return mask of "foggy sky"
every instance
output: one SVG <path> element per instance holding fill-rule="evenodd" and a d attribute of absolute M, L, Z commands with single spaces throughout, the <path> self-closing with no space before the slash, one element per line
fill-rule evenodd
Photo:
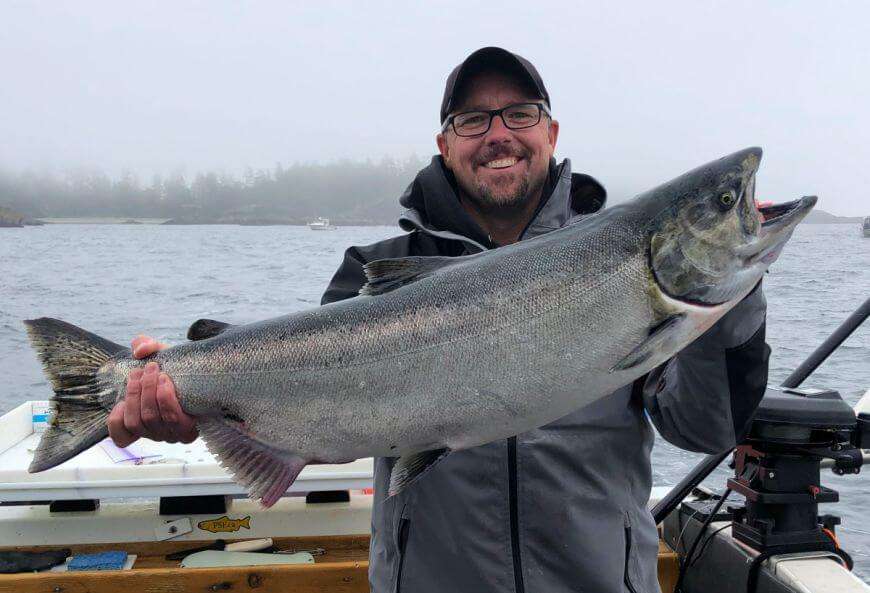
<path fill-rule="evenodd" d="M 870 38 L 870 4 L 863 2 L 646 2 L 630 3 L 572 2 L 559 6 L 535 2 L 441 2 L 419 8 L 408 2 L 305 3 L 220 1 L 186 2 L 5 2 L 0 12 L 0 169 L 54 170 L 88 165 L 115 174 L 132 169 L 147 183 L 151 174 L 182 170 L 189 177 L 202 170 L 238 171 L 282 163 L 431 155 L 445 77 L 469 52 L 486 45 L 499 45 L 528 57 L 539 69 L 551 94 L 554 117 L 562 123 L 557 154 L 603 182 L 617 201 L 709 160 L 752 144 L 766 149 L 758 184 L 760 197 L 780 201 L 818 193 L 821 209 L 843 215 L 870 215 Z"/>

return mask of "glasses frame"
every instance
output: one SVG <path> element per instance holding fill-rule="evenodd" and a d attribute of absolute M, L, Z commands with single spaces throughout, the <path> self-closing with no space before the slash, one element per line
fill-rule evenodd
<path fill-rule="evenodd" d="M 487 133 L 491 127 L 493 119 L 497 116 L 501 117 L 502 121 L 506 128 L 513 130 L 529 129 L 539 124 L 544 114 L 551 119 L 551 114 L 548 108 L 544 104 L 535 102 L 523 102 L 508 105 L 500 109 L 488 110 L 477 109 L 454 114 L 448 117 L 440 130 L 444 133 L 451 127 L 456 135 L 464 138 L 480 136 Z M 505 119 L 503 115 L 503 111 L 523 105 L 535 105 L 538 109 L 538 118 L 535 123 L 527 126 L 517 127 L 511 127 Z M 471 113 L 486 113 L 489 117 L 488 123 L 485 130 L 473 134 L 467 135 L 460 134 L 457 130 L 454 123 L 455 118 Z"/>

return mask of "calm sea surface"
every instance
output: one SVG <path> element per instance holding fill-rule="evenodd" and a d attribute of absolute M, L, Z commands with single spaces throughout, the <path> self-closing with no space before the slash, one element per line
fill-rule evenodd
<path fill-rule="evenodd" d="M 315 306 L 348 245 L 371 243 L 400 233 L 397 227 L 351 227 L 329 232 L 313 232 L 304 227 L 174 226 L 128 225 L 52 225 L 0 231 L 0 414 L 29 399 L 47 399 L 51 393 L 27 340 L 20 320 L 41 315 L 64 319 L 120 343 L 127 343 L 136 333 L 145 332 L 171 343 L 183 340 L 188 325 L 201 316 L 240 324 Z M 863 239 L 854 225 L 802 225 L 764 282 L 769 305 L 768 340 L 772 347 L 771 382 L 780 381 L 870 294 L 870 239 Z M 841 541 L 855 558 L 858 574 L 870 581 L 870 473 L 869 469 L 856 478 L 824 474 L 823 483 L 841 492 L 841 502 L 825 510 L 842 515 Z M 870 386 L 870 327 L 869 323 L 857 331 L 805 384 L 837 388 L 852 405 Z M 701 458 L 659 440 L 653 455 L 656 484 L 664 485 L 676 482 Z M 711 487 L 724 488 L 724 470 L 707 481 Z"/>

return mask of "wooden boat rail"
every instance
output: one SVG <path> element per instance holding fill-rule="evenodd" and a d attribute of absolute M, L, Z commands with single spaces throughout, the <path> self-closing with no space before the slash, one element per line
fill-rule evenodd
<path fill-rule="evenodd" d="M 120 549 L 138 556 L 131 570 L 101 571 L 19 573 L 0 575 L 0 593 L 117 593 L 121 591 L 188 592 L 206 592 L 219 591 L 273 593 L 292 591 L 296 593 L 360 593 L 369 591 L 367 576 L 369 535 L 351 536 L 325 536 L 273 538 L 276 547 L 281 550 L 309 550 L 320 548 L 325 550 L 324 554 L 315 556 L 315 564 L 206 568 L 181 568 L 181 562 L 165 560 L 165 555 L 209 544 L 211 541 L 142 542 L 32 547 L 3 547 L 1 551 L 46 551 L 51 549 L 70 548 L 74 555 Z"/>
<path fill-rule="evenodd" d="M 324 536 L 273 538 L 277 549 L 302 551 L 322 548 L 326 553 L 314 556 L 315 564 L 206 568 L 181 568 L 180 561 L 166 561 L 165 555 L 206 545 L 211 541 L 155 542 L 142 542 L 31 547 L 2 547 L 1 551 L 43 551 L 68 547 L 74 555 L 121 549 L 137 556 L 133 569 L 116 571 L 50 572 L 7 574 L 0 575 L 0 593 L 111 593 L 141 591 L 165 593 L 209 592 L 278 593 L 366 593 L 370 590 L 367 578 L 369 535 L 344 535 L 340 536 Z M 658 561 L 660 583 L 664 592 L 673 592 L 678 566 L 677 555 L 661 542 Z"/>

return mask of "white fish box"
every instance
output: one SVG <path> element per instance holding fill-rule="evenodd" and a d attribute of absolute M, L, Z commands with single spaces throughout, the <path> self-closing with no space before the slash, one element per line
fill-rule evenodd
<path fill-rule="evenodd" d="M 160 443 L 144 439 L 125 449 L 119 449 L 108 439 L 55 468 L 31 475 L 27 470 L 46 422 L 47 402 L 27 401 L 0 418 L 0 502 L 212 495 L 245 495 L 245 490 L 235 483 L 209 452 L 201 439 L 189 445 Z M 360 490 L 372 487 L 372 460 L 368 458 L 342 465 L 314 465 L 306 467 L 287 492 L 293 493 L 332 490 Z"/>
<path fill-rule="evenodd" d="M 34 475 L 27 472 L 46 420 L 47 402 L 28 402 L 0 417 L 0 504 L 0 545 L 39 546 L 99 545 L 117 542 L 191 542 L 222 538 L 227 540 L 272 537 L 365 537 L 370 531 L 371 495 L 361 492 L 372 484 L 372 459 L 365 459 L 342 465 L 315 465 L 305 469 L 283 499 L 268 511 L 246 498 L 244 490 L 233 482 L 199 440 L 189 445 L 160 443 L 143 440 L 124 450 L 110 444 L 98 445 L 55 468 Z M 225 512 L 159 515 L 159 498 L 201 496 L 205 495 L 228 495 L 242 497 L 230 499 Z M 47 504 L 26 504 L 37 501 L 77 500 L 98 498 L 102 503 L 94 511 L 52 512 Z M 307 504 L 301 493 L 327 490 L 350 490 L 350 502 Z"/>

